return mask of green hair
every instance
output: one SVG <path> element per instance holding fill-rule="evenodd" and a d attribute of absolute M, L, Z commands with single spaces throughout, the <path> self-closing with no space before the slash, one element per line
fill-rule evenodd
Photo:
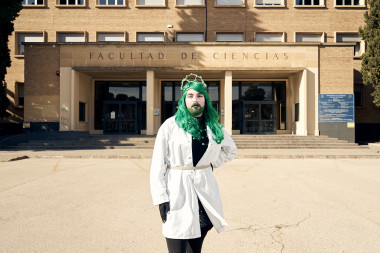
<path fill-rule="evenodd" d="M 205 86 L 204 83 L 197 81 L 189 81 L 183 88 L 183 93 L 178 103 L 177 110 L 175 114 L 175 120 L 176 124 L 186 132 L 192 135 L 194 139 L 201 139 L 201 128 L 198 123 L 198 120 L 192 116 L 187 109 L 185 101 L 188 89 L 193 89 L 198 92 L 204 95 L 205 99 L 205 107 L 203 112 L 203 116 L 206 124 L 210 128 L 213 135 L 212 137 L 214 141 L 220 144 L 224 138 L 224 134 L 222 129 L 222 125 L 218 122 L 219 120 L 219 115 L 217 111 L 213 107 Z"/>

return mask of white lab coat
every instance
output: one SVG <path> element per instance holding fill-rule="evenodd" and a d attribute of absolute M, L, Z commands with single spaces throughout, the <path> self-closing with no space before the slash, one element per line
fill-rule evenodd
<path fill-rule="evenodd" d="M 197 238 L 201 236 L 199 217 L 198 197 L 202 204 L 215 229 L 219 232 L 223 232 L 223 227 L 227 225 L 223 217 L 222 204 L 217 183 L 213 174 L 211 166 L 205 169 L 191 170 L 168 169 L 171 167 L 179 166 L 184 167 L 193 167 L 192 150 L 192 136 L 176 125 L 174 116 L 164 122 L 159 129 L 156 139 L 153 153 L 150 177 L 151 192 L 154 206 L 166 202 L 170 202 L 170 211 L 167 216 L 167 221 L 163 224 L 162 231 L 163 235 L 167 238 L 178 239 L 186 239 Z M 207 132 L 209 143 L 207 150 L 196 166 L 212 165 L 216 168 L 236 157 L 236 145 L 228 133 L 223 128 L 224 134 L 224 139 L 219 145 L 213 140 L 211 130 L 207 126 Z"/>

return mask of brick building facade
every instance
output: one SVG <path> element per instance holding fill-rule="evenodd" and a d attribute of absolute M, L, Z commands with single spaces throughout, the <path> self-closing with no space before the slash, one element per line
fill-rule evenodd
<path fill-rule="evenodd" d="M 155 134 L 163 121 L 173 115 L 178 98 L 179 81 L 187 74 L 193 72 L 201 75 L 209 86 L 209 91 L 215 106 L 221 114 L 221 121 L 229 132 L 235 134 L 275 134 L 328 135 L 355 142 L 355 127 L 376 128 L 380 122 L 380 110 L 371 104 L 370 87 L 362 86 L 360 75 L 360 55 L 365 49 L 365 45 L 358 35 L 358 28 L 364 24 L 363 14 L 368 9 L 364 0 L 178 0 L 174 1 L 158 0 L 24 0 L 24 7 L 15 23 L 15 30 L 10 39 L 12 67 L 8 69 L 6 80 L 12 105 L 8 110 L 13 114 L 8 123 L 23 124 L 29 131 L 88 131 L 95 134 L 117 133 L 126 134 Z M 344 95 L 348 98 L 355 94 L 354 120 L 341 121 L 337 120 L 322 121 L 320 117 L 320 98 L 322 94 Z"/>

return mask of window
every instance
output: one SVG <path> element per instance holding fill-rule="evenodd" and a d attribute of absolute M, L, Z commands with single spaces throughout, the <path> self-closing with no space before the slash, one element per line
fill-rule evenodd
<path fill-rule="evenodd" d="M 216 4 L 217 6 L 220 5 L 225 5 L 229 6 L 236 5 L 244 5 L 244 0 L 216 0 Z"/>
<path fill-rule="evenodd" d="M 125 40 L 125 38 L 124 33 L 98 33 L 97 36 L 97 41 L 100 42 L 124 42 Z"/>
<path fill-rule="evenodd" d="M 256 5 L 283 5 L 283 0 L 256 0 Z"/>
<path fill-rule="evenodd" d="M 323 34 L 310 34 L 296 33 L 296 42 L 323 42 Z"/>
<path fill-rule="evenodd" d="M 140 6 L 165 6 L 165 0 L 137 0 L 137 5 Z"/>
<path fill-rule="evenodd" d="M 351 42 L 355 43 L 354 50 L 354 56 L 360 56 L 364 51 L 364 41 L 362 41 L 358 33 L 342 33 L 336 35 L 336 42 Z"/>
<path fill-rule="evenodd" d="M 83 5 L 85 4 L 85 0 L 58 0 L 58 5 Z"/>
<path fill-rule="evenodd" d="M 23 0 L 22 4 L 25 5 L 44 5 L 44 0 Z"/>
<path fill-rule="evenodd" d="M 58 33 L 58 42 L 85 42 L 85 37 L 83 33 Z"/>
<path fill-rule="evenodd" d="M 256 42 L 283 42 L 283 34 L 281 33 L 256 33 Z"/>
<path fill-rule="evenodd" d="M 176 37 L 177 37 L 177 42 L 203 42 L 204 40 L 204 34 L 202 33 L 178 33 Z"/>
<path fill-rule="evenodd" d="M 355 103 L 355 107 L 363 107 L 363 95 L 364 97 L 363 90 L 363 84 L 359 83 L 355 83 L 354 86 L 354 95 Z"/>
<path fill-rule="evenodd" d="M 85 122 L 86 120 L 86 104 L 82 102 L 79 102 L 79 121 L 81 122 Z"/>
<path fill-rule="evenodd" d="M 217 33 L 216 36 L 216 41 L 219 42 L 243 42 L 244 38 L 243 37 L 243 33 Z"/>
<path fill-rule="evenodd" d="M 364 0 L 336 0 L 336 5 L 339 6 L 355 6 L 364 5 Z"/>
<path fill-rule="evenodd" d="M 177 5 L 204 5 L 204 3 L 205 5 L 204 0 L 177 0 Z"/>
<path fill-rule="evenodd" d="M 295 122 L 298 122 L 299 120 L 299 113 L 300 115 L 299 110 L 299 103 L 295 103 Z"/>
<path fill-rule="evenodd" d="M 137 41 L 140 42 L 164 42 L 164 33 L 138 33 L 137 36 Z"/>
<path fill-rule="evenodd" d="M 16 102 L 16 106 L 24 106 L 24 83 L 16 83 L 16 98 L 17 98 Z"/>
<path fill-rule="evenodd" d="M 296 5 L 307 6 L 319 5 L 323 5 L 323 0 L 295 0 Z"/>
<path fill-rule="evenodd" d="M 17 33 L 18 41 L 18 48 L 16 54 L 20 55 L 24 55 L 24 45 L 21 43 L 26 42 L 44 42 L 43 33 L 19 33 L 18 35 Z"/>
<path fill-rule="evenodd" d="M 124 0 L 98 0 L 97 3 L 98 1 L 98 5 L 124 5 Z"/>

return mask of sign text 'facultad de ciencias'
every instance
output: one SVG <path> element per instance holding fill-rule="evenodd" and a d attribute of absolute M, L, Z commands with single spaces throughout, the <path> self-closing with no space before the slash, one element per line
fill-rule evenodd
<path fill-rule="evenodd" d="M 166 54 L 163 52 L 157 52 L 153 53 L 149 52 L 96 52 L 92 51 L 94 52 L 89 52 L 89 60 L 99 60 L 97 61 L 106 60 L 155 60 L 159 61 L 168 59 Z M 214 52 L 206 55 L 208 59 L 209 58 L 215 60 L 269 60 L 273 61 L 280 60 L 288 60 L 289 56 L 287 52 L 270 53 L 254 52 L 245 53 L 225 52 Z M 204 58 L 203 53 L 191 52 L 188 53 L 184 52 L 179 52 L 175 57 L 171 56 L 171 59 L 184 60 L 199 60 Z"/>

